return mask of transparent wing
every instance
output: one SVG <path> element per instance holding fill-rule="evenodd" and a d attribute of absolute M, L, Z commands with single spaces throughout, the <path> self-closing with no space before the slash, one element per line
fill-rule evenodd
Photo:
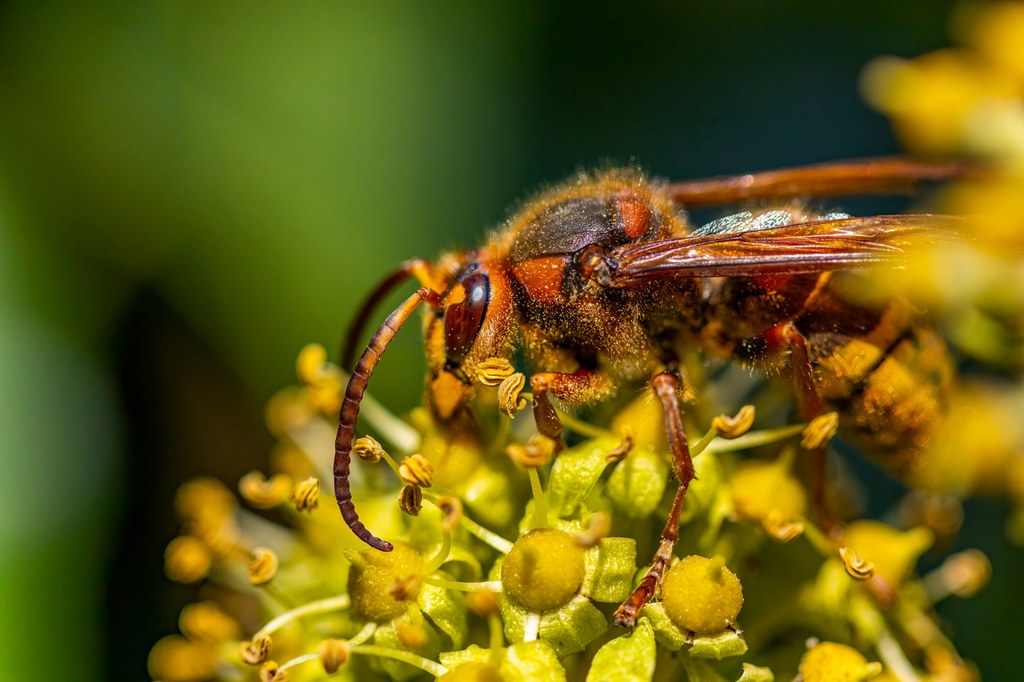
<path fill-rule="evenodd" d="M 613 249 L 607 254 L 601 279 L 607 285 L 620 287 L 651 279 L 681 277 L 754 276 L 774 274 L 798 274 L 843 269 L 887 261 L 906 260 L 915 249 L 934 242 L 963 238 L 965 222 L 961 217 L 924 214 L 906 214 L 863 217 L 838 217 L 759 230 L 720 234 L 694 235 L 682 238 L 627 245 Z"/>
<path fill-rule="evenodd" d="M 755 200 L 876 193 L 911 193 L 925 183 L 947 181 L 960 177 L 979 174 L 983 169 L 962 161 L 928 161 L 897 157 L 879 157 L 731 176 L 725 176 L 673 183 L 666 188 L 668 192 L 677 202 L 690 207 L 715 205 Z"/>

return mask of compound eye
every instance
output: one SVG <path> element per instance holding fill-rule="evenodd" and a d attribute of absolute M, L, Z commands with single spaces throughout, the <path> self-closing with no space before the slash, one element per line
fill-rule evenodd
<path fill-rule="evenodd" d="M 456 366 L 466 357 L 482 326 L 489 300 L 489 278 L 483 273 L 475 273 L 466 277 L 452 288 L 447 297 L 447 303 L 444 313 L 444 330 L 447 361 Z"/>

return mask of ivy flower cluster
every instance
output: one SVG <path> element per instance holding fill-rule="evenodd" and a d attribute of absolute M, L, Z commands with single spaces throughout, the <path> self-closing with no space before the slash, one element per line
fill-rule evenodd
<path fill-rule="evenodd" d="M 786 399 L 738 368 L 685 358 L 693 395 L 684 414 L 696 475 L 688 491 L 674 561 L 631 632 L 613 626 L 611 614 L 643 576 L 675 492 L 659 406 L 648 392 L 607 401 L 584 418 L 561 413 L 569 444 L 564 450 L 533 432 L 523 374 L 501 357 L 483 364 L 476 412 L 480 438 L 452 440 L 424 407 L 400 420 L 367 396 L 361 406 L 362 426 L 372 434 L 356 441 L 352 485 L 362 520 L 377 533 L 396 542 L 390 554 L 367 548 L 345 526 L 332 499 L 320 500 L 321 489 L 331 490 L 331 452 L 345 376 L 318 345 L 299 352 L 297 386 L 280 391 L 267 405 L 266 424 L 277 439 L 267 473 L 248 473 L 234 491 L 209 478 L 184 484 L 175 500 L 183 531 L 166 546 L 166 574 L 174 581 L 199 585 L 203 599 L 182 609 L 179 630 L 155 643 L 149 658 L 150 675 L 165 682 L 212 680 L 416 680 L 472 681 L 685 679 L 694 682 L 798 680 L 975 680 L 978 674 L 939 625 L 933 607 L 944 598 L 969 598 L 985 585 L 992 568 L 984 554 L 974 549 L 943 557 L 937 551 L 960 527 L 962 498 L 975 493 L 1002 493 L 1018 503 L 1010 536 L 1024 542 L 1024 393 L 1016 380 L 1024 366 L 1024 269 L 1019 258 L 1024 212 L 1024 6 L 1008 2 L 966 12 L 960 25 L 964 46 L 910 60 L 880 59 L 864 72 L 868 101 L 887 114 L 911 151 L 973 156 L 983 169 L 939 196 L 940 209 L 976 218 L 983 227 L 968 244 L 939 245 L 879 286 L 895 285 L 930 312 L 959 354 L 993 370 L 964 378 L 951 400 L 947 421 L 901 502 L 879 521 L 864 518 L 857 481 L 846 475 L 831 480 L 832 506 L 844 520 L 841 533 L 825 533 L 810 510 L 802 443 L 831 437 L 834 422 L 793 423 Z M 917 560 L 930 551 L 935 568 L 920 574 Z"/>
<path fill-rule="evenodd" d="M 857 680 L 882 674 L 908 680 L 925 672 L 948 679 L 971 679 L 971 670 L 939 628 L 931 609 L 938 600 L 972 595 L 988 578 L 989 564 L 979 551 L 956 554 L 924 577 L 913 573 L 917 558 L 931 547 L 937 531 L 923 523 L 905 530 L 869 520 L 850 522 L 840 548 L 808 518 L 808 496 L 794 466 L 804 423 L 759 428 L 756 406 L 713 417 L 691 447 L 698 476 L 689 490 L 676 561 L 664 576 L 658 598 L 644 607 L 632 633 L 611 626 L 610 614 L 643 574 L 637 558 L 649 556 L 672 495 L 659 407 L 650 395 L 620 406 L 604 427 L 563 414 L 573 444 L 558 454 L 530 432 L 529 415 L 512 419 L 499 408 L 498 384 L 482 421 L 485 444 L 450 443 L 426 410 L 415 410 L 406 424 L 370 401 L 366 420 L 385 443 L 363 436 L 355 450 L 364 462 L 354 481 L 364 519 L 397 543 L 391 554 L 367 548 L 345 527 L 332 501 L 321 505 L 319 489 L 330 482 L 329 457 L 343 376 L 318 345 L 302 350 L 297 363 L 301 386 L 280 392 L 269 403 L 266 422 L 280 441 L 272 454 L 270 476 L 255 472 L 240 479 L 236 495 L 211 478 L 192 481 L 180 488 L 176 503 L 184 532 L 166 548 L 166 574 L 181 583 L 203 582 L 208 599 L 185 607 L 178 634 L 159 640 L 150 655 L 151 674 L 158 680 L 407 680 L 434 677 L 444 680 L 651 680 L 655 675 L 702 681 L 787 679 L 799 671 L 805 681 L 836 679 L 837 669 Z M 397 492 L 383 464 L 402 482 Z"/>

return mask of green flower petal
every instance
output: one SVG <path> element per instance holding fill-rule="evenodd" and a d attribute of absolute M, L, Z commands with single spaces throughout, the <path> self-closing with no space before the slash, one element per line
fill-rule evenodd
<path fill-rule="evenodd" d="M 699 658 L 713 658 L 717 660 L 728 657 L 741 655 L 747 652 L 747 644 L 740 634 L 730 630 L 726 630 L 721 633 L 715 635 L 696 637 L 691 641 L 690 655 Z"/>
<path fill-rule="evenodd" d="M 442 665 L 449 669 L 453 668 L 465 662 L 486 662 L 490 661 L 491 653 L 489 649 L 473 644 L 464 649 L 444 652 L 440 654 L 439 659 Z"/>
<path fill-rule="evenodd" d="M 695 516 L 716 508 L 721 497 L 729 498 L 723 486 L 724 471 L 719 460 L 713 453 L 705 451 L 694 459 L 695 477 L 688 488 L 685 505 L 681 517 L 681 523 L 686 523 Z M 731 511 L 731 499 L 725 511 Z"/>
<path fill-rule="evenodd" d="M 635 630 L 631 633 L 612 640 L 599 649 L 594 658 L 586 682 L 599 682 L 605 680 L 614 680 L 618 682 L 647 682 L 652 678 L 655 668 L 656 650 L 654 634 L 650 622 L 645 618 L 641 618 Z"/>
<path fill-rule="evenodd" d="M 499 670 L 504 682 L 530 682 L 537 680 L 548 682 L 565 682 L 566 673 L 553 649 L 546 643 L 538 640 L 529 643 L 521 642 L 512 645 L 502 652 L 499 666 Z M 491 662 L 491 650 L 471 644 L 466 650 L 441 653 L 440 658 L 441 663 L 450 669 L 467 662 Z"/>
<path fill-rule="evenodd" d="M 425 582 L 421 588 L 417 601 L 423 613 L 451 640 L 452 648 L 461 648 L 468 634 L 466 599 L 461 593 L 436 586 Z M 442 573 L 438 573 L 443 577 L 449 577 Z"/>
<path fill-rule="evenodd" d="M 464 546 L 457 544 L 453 544 L 444 563 L 445 569 L 453 571 L 458 579 L 478 580 L 482 574 L 482 566 L 477 556 Z M 457 564 L 465 567 L 463 570 L 450 564 Z M 466 575 L 457 575 L 461 573 Z"/>
<path fill-rule="evenodd" d="M 743 670 L 742 675 L 738 678 L 737 682 L 774 682 L 775 678 L 773 673 L 769 668 L 757 666 L 747 663 L 743 663 Z"/>
<path fill-rule="evenodd" d="M 636 571 L 636 541 L 631 538 L 612 537 L 601 540 L 597 546 L 587 551 L 584 556 L 586 565 L 584 579 L 579 592 L 598 602 L 619 602 L 627 598 L 632 590 L 633 577 Z"/>
<path fill-rule="evenodd" d="M 728 682 L 725 678 L 714 669 L 708 661 L 686 657 L 680 657 L 680 661 L 686 673 L 686 676 L 689 682 Z"/>
<path fill-rule="evenodd" d="M 488 466 L 478 466 L 460 489 L 460 496 L 475 521 L 485 526 L 501 528 L 509 525 L 518 517 L 520 506 L 514 496 L 510 494 L 511 485 L 507 475 Z"/>
<path fill-rule="evenodd" d="M 581 443 L 560 453 L 553 464 L 546 494 L 549 510 L 559 516 L 568 516 L 574 514 L 597 482 L 607 465 L 605 456 L 619 444 L 617 440 L 612 438 L 598 438 Z"/>
<path fill-rule="evenodd" d="M 427 635 L 427 642 L 421 647 L 415 650 L 416 654 L 429 658 L 436 658 L 444 647 L 442 634 L 427 621 L 417 609 L 411 607 L 407 615 L 410 622 L 423 628 Z M 396 682 L 403 682 L 423 673 L 420 669 L 406 663 L 389 658 L 373 656 L 368 658 L 370 669 L 387 675 Z M 403 649 L 392 621 L 377 628 L 374 632 L 373 639 L 374 643 L 380 646 L 396 649 Z"/>
<path fill-rule="evenodd" d="M 667 614 L 663 606 L 659 601 L 645 605 L 640 612 L 640 616 L 650 620 L 657 642 L 671 651 L 677 651 L 689 642 L 688 634 L 683 632 L 676 627 Z"/>
<path fill-rule="evenodd" d="M 549 644 L 559 658 L 581 651 L 592 641 L 605 632 L 609 627 L 605 616 L 586 597 L 578 596 L 562 607 L 541 615 L 538 631 L 539 639 Z M 506 638 L 511 642 L 523 642 L 526 621 L 530 613 L 503 594 L 499 606 L 503 621 Z"/>
<path fill-rule="evenodd" d="M 506 650 L 505 657 L 499 668 L 502 677 L 505 682 L 531 682 L 535 681 L 552 682 L 565 682 L 566 674 L 554 650 L 546 643 L 542 641 L 514 644 Z"/>
<path fill-rule="evenodd" d="M 607 482 L 605 493 L 617 508 L 630 518 L 641 519 L 650 516 L 656 509 L 665 491 L 668 479 L 669 467 L 664 456 L 648 448 L 635 449 L 621 462 L 616 466 Z"/>

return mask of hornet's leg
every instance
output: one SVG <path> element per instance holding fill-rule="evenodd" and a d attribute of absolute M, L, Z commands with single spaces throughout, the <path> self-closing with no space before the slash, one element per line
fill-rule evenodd
<path fill-rule="evenodd" d="M 635 627 L 639 610 L 653 596 L 672 557 L 672 551 L 679 534 L 679 519 L 688 487 L 694 476 L 694 468 L 683 427 L 677 394 L 680 380 L 673 373 L 661 372 L 652 378 L 651 385 L 662 406 L 663 414 L 674 471 L 679 483 L 669 516 L 661 535 L 661 541 L 650 568 L 639 585 L 630 596 L 616 611 L 613 617 L 615 624 L 630 628 Z"/>
<path fill-rule="evenodd" d="M 608 376 L 604 372 L 580 369 L 573 373 L 551 372 L 538 372 L 531 375 L 530 382 L 534 405 L 534 415 L 538 431 L 546 437 L 557 439 L 564 428 L 550 400 L 549 394 L 571 405 L 578 405 L 593 402 L 612 393 L 614 388 Z"/>

